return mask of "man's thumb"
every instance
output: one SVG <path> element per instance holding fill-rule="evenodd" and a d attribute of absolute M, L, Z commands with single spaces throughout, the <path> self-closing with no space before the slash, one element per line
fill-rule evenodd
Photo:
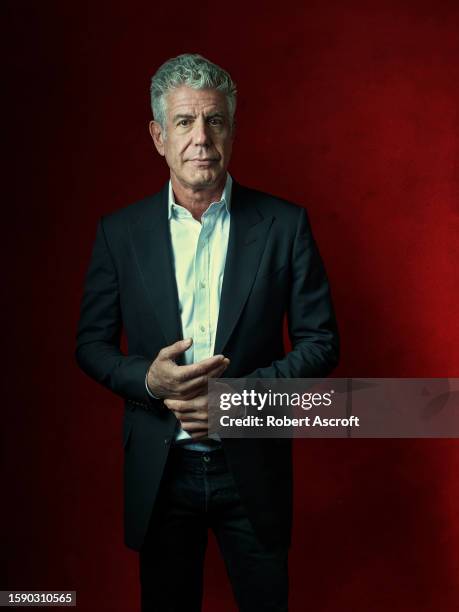
<path fill-rule="evenodd" d="M 193 341 L 191 337 L 186 339 L 180 340 L 171 345 L 167 347 L 166 356 L 167 358 L 172 359 L 186 351 L 191 345 Z"/>

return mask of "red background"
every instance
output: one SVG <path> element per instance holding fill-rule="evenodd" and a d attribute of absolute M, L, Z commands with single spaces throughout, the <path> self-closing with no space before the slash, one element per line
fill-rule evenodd
<path fill-rule="evenodd" d="M 99 216 L 158 190 L 168 175 L 163 160 L 153 151 L 147 131 L 149 77 L 165 59 L 183 52 L 199 52 L 228 69 L 239 86 L 238 135 L 230 171 L 239 182 L 306 205 L 331 281 L 342 337 L 342 362 L 335 376 L 459 377 L 458 282 L 458 203 L 459 3 L 389 0 L 377 2 L 216 3 L 91 2 L 12 2 L 7 5 L 6 78 L 12 104 L 1 122 L 8 132 L 7 177 L 13 188 L 3 204 L 4 281 L 12 282 L 4 307 L 4 450 L 7 547 L 11 589 L 77 590 L 79 610 L 138 610 L 137 555 L 122 546 L 122 401 L 84 376 L 74 364 L 73 352 L 81 289 Z M 455 440 L 305 440 L 295 442 L 295 513 L 291 568 L 291 611 L 450 611 L 459 606 L 459 448 Z M 222 562 L 212 539 L 207 560 L 205 612 L 236 610 Z"/>

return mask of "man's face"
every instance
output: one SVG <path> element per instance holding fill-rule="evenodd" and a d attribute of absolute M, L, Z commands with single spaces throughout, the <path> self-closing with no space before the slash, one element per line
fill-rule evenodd
<path fill-rule="evenodd" d="M 166 136 L 159 124 L 153 120 L 150 124 L 150 132 L 158 152 L 165 157 L 170 169 L 172 178 L 176 178 L 183 186 L 198 189 L 211 188 L 223 180 L 231 155 L 233 135 L 226 97 L 222 92 L 212 89 L 195 90 L 186 86 L 181 86 L 170 91 L 166 97 Z"/>

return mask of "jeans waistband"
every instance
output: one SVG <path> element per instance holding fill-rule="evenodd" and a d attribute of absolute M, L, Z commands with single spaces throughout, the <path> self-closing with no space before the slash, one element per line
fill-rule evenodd
<path fill-rule="evenodd" d="M 168 459 L 168 463 L 172 466 L 178 467 L 184 470 L 196 472 L 219 472 L 226 471 L 228 468 L 225 454 L 222 448 L 218 448 L 207 451 L 202 451 L 186 449 L 184 446 L 173 446 L 170 450 Z"/>

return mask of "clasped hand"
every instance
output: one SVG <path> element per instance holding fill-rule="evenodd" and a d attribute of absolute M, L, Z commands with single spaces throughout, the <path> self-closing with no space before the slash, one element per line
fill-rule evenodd
<path fill-rule="evenodd" d="M 175 359 L 192 345 L 192 339 L 178 341 L 162 349 L 149 368 L 147 382 L 150 391 L 156 396 L 164 399 L 165 406 L 172 411 L 180 422 L 183 429 L 195 440 L 208 436 L 208 392 L 207 388 L 208 378 L 219 378 L 231 362 L 222 355 L 216 355 L 193 364 L 180 366 L 176 364 Z"/>

